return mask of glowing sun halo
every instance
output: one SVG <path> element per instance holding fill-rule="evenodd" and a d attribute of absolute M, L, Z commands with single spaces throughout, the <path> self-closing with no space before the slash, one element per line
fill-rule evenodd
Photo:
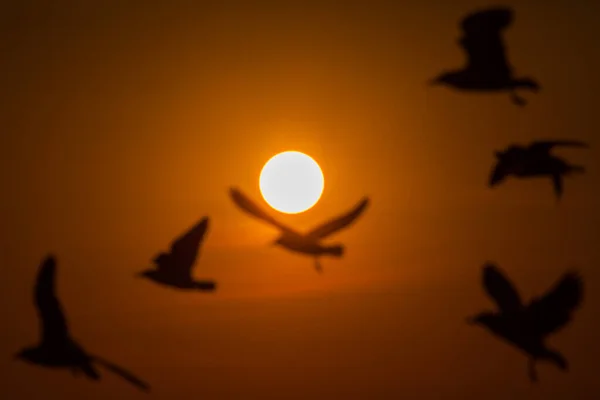
<path fill-rule="evenodd" d="M 288 151 L 277 154 L 266 162 L 260 174 L 259 184 L 261 193 L 266 202 L 274 209 L 287 214 L 296 214 L 307 210 L 314 206 L 320 198 L 324 188 L 324 177 L 320 167 L 315 160 L 303 153 L 295 151 Z"/>

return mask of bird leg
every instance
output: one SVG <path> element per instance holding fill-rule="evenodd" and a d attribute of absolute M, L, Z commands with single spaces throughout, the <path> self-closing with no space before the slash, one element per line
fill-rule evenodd
<path fill-rule="evenodd" d="M 531 382 L 537 382 L 538 380 L 538 376 L 536 368 L 536 363 L 534 358 L 529 358 L 528 363 L 528 374 Z"/>
<path fill-rule="evenodd" d="M 518 95 L 515 91 L 511 91 L 511 101 L 515 104 L 519 106 L 525 106 L 527 103 L 527 101 L 522 97 Z"/>
<path fill-rule="evenodd" d="M 315 268 L 318 273 L 322 273 L 323 271 L 321 264 L 318 258 L 315 258 Z"/>

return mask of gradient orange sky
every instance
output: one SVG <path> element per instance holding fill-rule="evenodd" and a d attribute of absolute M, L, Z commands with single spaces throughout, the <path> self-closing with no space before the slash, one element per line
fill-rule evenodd
<path fill-rule="evenodd" d="M 151 383 L 155 399 L 596 399 L 600 393 L 599 298 L 600 238 L 598 133 L 600 129 L 600 51 L 598 47 L 600 3 L 565 1 L 504 1 L 516 9 L 516 20 L 506 35 L 510 58 L 519 74 L 535 76 L 544 88 L 525 108 L 514 107 L 506 95 L 468 95 L 424 84 L 443 69 L 461 66 L 464 57 L 457 45 L 459 18 L 473 9 L 497 4 L 486 1 L 293 1 L 145 2 L 99 1 L 18 1 L 0 6 L 0 183 L 3 189 L 0 199 L 0 294 L 0 399 L 130 399 L 146 397 L 107 373 L 100 384 L 73 378 L 68 371 L 50 371 L 10 360 L 11 353 L 37 340 L 38 328 L 31 290 L 40 260 L 50 251 L 59 255 L 58 289 L 75 337 L 87 348 L 132 369 Z M 331 239 L 347 245 L 345 259 L 323 259 L 324 275 L 317 275 L 310 259 L 267 246 L 278 232 L 240 212 L 227 197 L 227 188 L 235 184 L 259 200 L 258 177 L 263 164 L 274 154 L 287 150 L 305 151 L 320 163 L 327 181 L 321 201 L 303 215 L 279 215 L 283 221 L 307 229 L 355 205 L 366 194 L 373 204 L 355 226 Z M 491 306 L 480 285 L 481 266 L 487 259 L 497 261 L 528 297 L 545 291 L 566 268 L 577 267 L 586 279 L 585 303 L 570 326 L 550 340 L 571 362 L 570 374 L 543 363 L 537 387 L 526 379 L 526 358 L 483 330 L 465 325 L 465 317 Z M 557 205 L 549 181 L 510 181 L 491 191 L 486 185 L 494 150 L 541 137 L 589 140 L 592 149 L 560 151 L 589 172 L 566 179 L 564 199 Z M 181 294 L 133 277 L 174 238 L 206 214 L 212 223 L 195 275 L 219 281 L 216 294 Z"/>

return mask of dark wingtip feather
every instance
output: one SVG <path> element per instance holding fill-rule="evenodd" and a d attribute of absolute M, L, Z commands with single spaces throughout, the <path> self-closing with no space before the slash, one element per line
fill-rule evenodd
<path fill-rule="evenodd" d="M 57 266 L 56 257 L 52 254 L 50 254 L 44 258 L 39 268 L 38 279 L 37 277 L 38 284 L 51 284 L 53 280 L 56 270 L 56 264 Z"/>
<path fill-rule="evenodd" d="M 495 263 L 491 261 L 486 261 L 483 266 L 484 271 L 489 271 L 493 270 L 495 271 L 499 271 L 499 269 Z"/>

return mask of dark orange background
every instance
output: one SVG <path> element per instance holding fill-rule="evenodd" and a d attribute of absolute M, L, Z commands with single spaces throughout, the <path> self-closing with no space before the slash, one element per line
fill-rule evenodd
<path fill-rule="evenodd" d="M 487 1 L 207 2 L 96 1 L 15 1 L 0 7 L 0 267 L 3 273 L 0 282 L 0 399 L 129 399 L 146 397 L 107 373 L 100 385 L 72 377 L 69 371 L 49 371 L 9 359 L 16 350 L 37 340 L 38 328 L 31 290 L 39 262 L 50 250 L 59 256 L 58 288 L 75 337 L 90 350 L 131 368 L 153 385 L 153 399 L 595 399 L 600 393 L 599 247 L 598 146 L 600 90 L 599 3 L 566 1 L 506 1 L 516 8 L 516 20 L 505 36 L 517 74 L 535 76 L 544 88 L 523 110 L 510 103 L 507 95 L 468 95 L 424 84 L 444 68 L 461 67 L 457 21 L 468 11 L 491 4 Z M 311 155 L 322 165 L 326 182 L 322 200 L 309 212 L 280 218 L 304 229 L 353 206 L 364 194 L 372 197 L 372 205 L 355 227 L 334 237 L 348 247 L 344 260 L 324 259 L 324 275 L 316 275 L 310 259 L 267 246 L 277 232 L 238 211 L 226 195 L 228 187 L 235 184 L 257 199 L 259 170 L 272 154 L 295 149 Z M 586 301 L 570 326 L 550 340 L 571 362 L 570 374 L 542 363 L 537 387 L 526 379 L 526 358 L 482 330 L 465 324 L 465 317 L 491 306 L 480 285 L 481 264 L 488 259 L 499 262 L 527 297 L 543 293 L 566 268 L 578 267 L 586 279 Z M 560 151 L 589 172 L 566 180 L 564 199 L 557 205 L 548 180 L 510 181 L 493 191 L 485 187 L 496 149 L 541 137 L 590 140 L 593 149 Z M 220 282 L 216 295 L 178 293 L 133 277 L 174 238 L 205 214 L 213 220 L 195 275 Z"/>

